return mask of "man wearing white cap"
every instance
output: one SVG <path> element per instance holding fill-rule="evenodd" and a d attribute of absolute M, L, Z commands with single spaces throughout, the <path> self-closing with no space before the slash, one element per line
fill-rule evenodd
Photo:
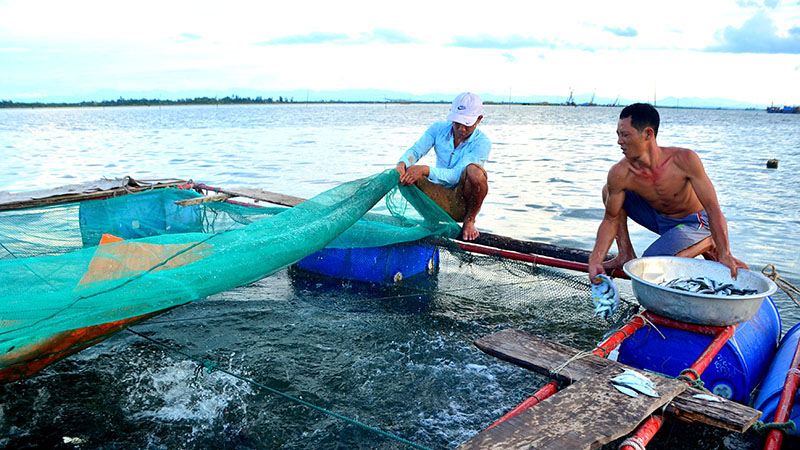
<path fill-rule="evenodd" d="M 430 126 L 419 140 L 405 152 L 396 167 L 400 175 L 400 181 L 405 187 L 414 184 L 431 198 L 455 220 L 463 223 L 461 239 L 466 240 L 473 240 L 478 237 L 479 233 L 475 225 L 476 218 L 488 191 L 487 175 L 483 166 L 487 161 L 491 146 L 490 140 L 476 127 L 482 119 L 482 101 L 477 95 L 467 92 L 458 95 L 453 102 L 447 121 L 437 122 Z M 415 164 L 434 147 L 436 158 L 436 167 Z"/>

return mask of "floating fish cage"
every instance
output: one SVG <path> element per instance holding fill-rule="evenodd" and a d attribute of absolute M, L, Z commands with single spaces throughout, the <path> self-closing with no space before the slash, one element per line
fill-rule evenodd
<path fill-rule="evenodd" d="M 750 394 L 764 377 L 780 339 L 781 321 L 777 308 L 770 297 L 766 297 L 755 315 L 750 319 L 738 325 L 735 333 L 713 360 L 701 377 L 705 387 L 719 396 L 742 403 L 748 403 Z M 648 370 L 675 377 L 692 365 L 708 346 L 714 336 L 659 325 L 657 331 L 651 327 L 643 327 L 622 343 L 619 349 L 618 361 L 636 368 Z"/>
<path fill-rule="evenodd" d="M 339 249 L 335 248 L 326 248 L 310 255 L 295 264 L 297 268 L 320 275 L 335 278 L 387 285 L 400 283 L 404 279 L 424 274 L 431 275 L 435 273 L 439 266 L 439 247 L 414 243 L 376 247 Z"/>

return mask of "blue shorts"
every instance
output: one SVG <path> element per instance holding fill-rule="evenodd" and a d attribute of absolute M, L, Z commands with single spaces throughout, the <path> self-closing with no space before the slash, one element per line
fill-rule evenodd
<path fill-rule="evenodd" d="M 639 195 L 631 191 L 626 191 L 623 208 L 631 219 L 661 236 L 644 251 L 643 256 L 672 256 L 706 238 L 711 236 L 707 214 L 704 210 L 679 219 L 666 217 L 660 214 Z"/>

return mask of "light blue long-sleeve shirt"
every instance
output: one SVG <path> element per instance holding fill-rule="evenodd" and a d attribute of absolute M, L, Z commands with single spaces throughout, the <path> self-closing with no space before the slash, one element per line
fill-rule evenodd
<path fill-rule="evenodd" d="M 477 128 L 468 139 L 460 144 L 458 148 L 454 148 L 454 142 L 452 130 L 452 122 L 437 122 L 430 126 L 419 140 L 405 152 L 399 162 L 405 162 L 406 167 L 410 167 L 416 163 L 434 147 L 436 157 L 436 167 L 431 166 L 428 178 L 431 182 L 443 185 L 449 188 L 453 187 L 458 183 L 462 173 L 467 166 L 472 163 L 484 166 L 488 158 L 491 147 L 491 141 Z"/>

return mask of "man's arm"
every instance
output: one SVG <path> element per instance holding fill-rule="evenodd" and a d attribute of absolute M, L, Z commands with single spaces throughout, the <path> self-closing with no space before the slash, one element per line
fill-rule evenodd
<path fill-rule="evenodd" d="M 588 267 L 590 280 L 594 283 L 596 282 L 595 277 L 600 274 L 605 273 L 605 269 L 602 264 L 616 236 L 625 195 L 624 182 L 620 167 L 616 164 L 609 172 L 607 179 L 608 196 L 605 202 L 605 211 L 603 219 L 598 229 L 595 244 L 588 262 Z"/>
<path fill-rule="evenodd" d="M 414 184 L 418 180 L 423 177 L 428 177 L 430 170 L 429 166 L 423 165 L 416 165 L 406 168 L 405 163 L 401 161 L 396 168 L 400 175 L 399 181 L 404 186 L 409 186 Z"/>
<path fill-rule="evenodd" d="M 432 124 L 425 132 L 420 139 L 403 154 L 395 168 L 400 175 L 402 183 L 404 181 L 403 177 L 416 166 L 415 165 L 424 155 L 428 153 L 435 144 L 435 137 L 437 124 Z M 411 184 L 421 177 L 418 168 L 414 180 L 408 184 Z M 408 176 L 405 180 L 408 181 Z"/>
<path fill-rule="evenodd" d="M 749 269 L 748 265 L 732 256 L 730 249 L 727 222 L 721 210 L 714 186 L 705 171 L 699 156 L 694 151 L 687 151 L 681 154 L 681 161 L 697 197 L 708 215 L 711 234 L 716 246 L 716 254 L 718 261 L 730 268 L 732 278 L 736 279 L 736 274 L 739 267 Z"/>
<path fill-rule="evenodd" d="M 469 150 L 452 168 L 436 167 L 430 168 L 429 178 L 431 182 L 442 184 L 448 186 L 455 186 L 459 181 L 463 172 L 469 164 L 476 164 L 483 167 L 487 162 L 491 148 L 491 141 L 484 135 L 471 137 L 475 139 L 469 143 Z"/>

